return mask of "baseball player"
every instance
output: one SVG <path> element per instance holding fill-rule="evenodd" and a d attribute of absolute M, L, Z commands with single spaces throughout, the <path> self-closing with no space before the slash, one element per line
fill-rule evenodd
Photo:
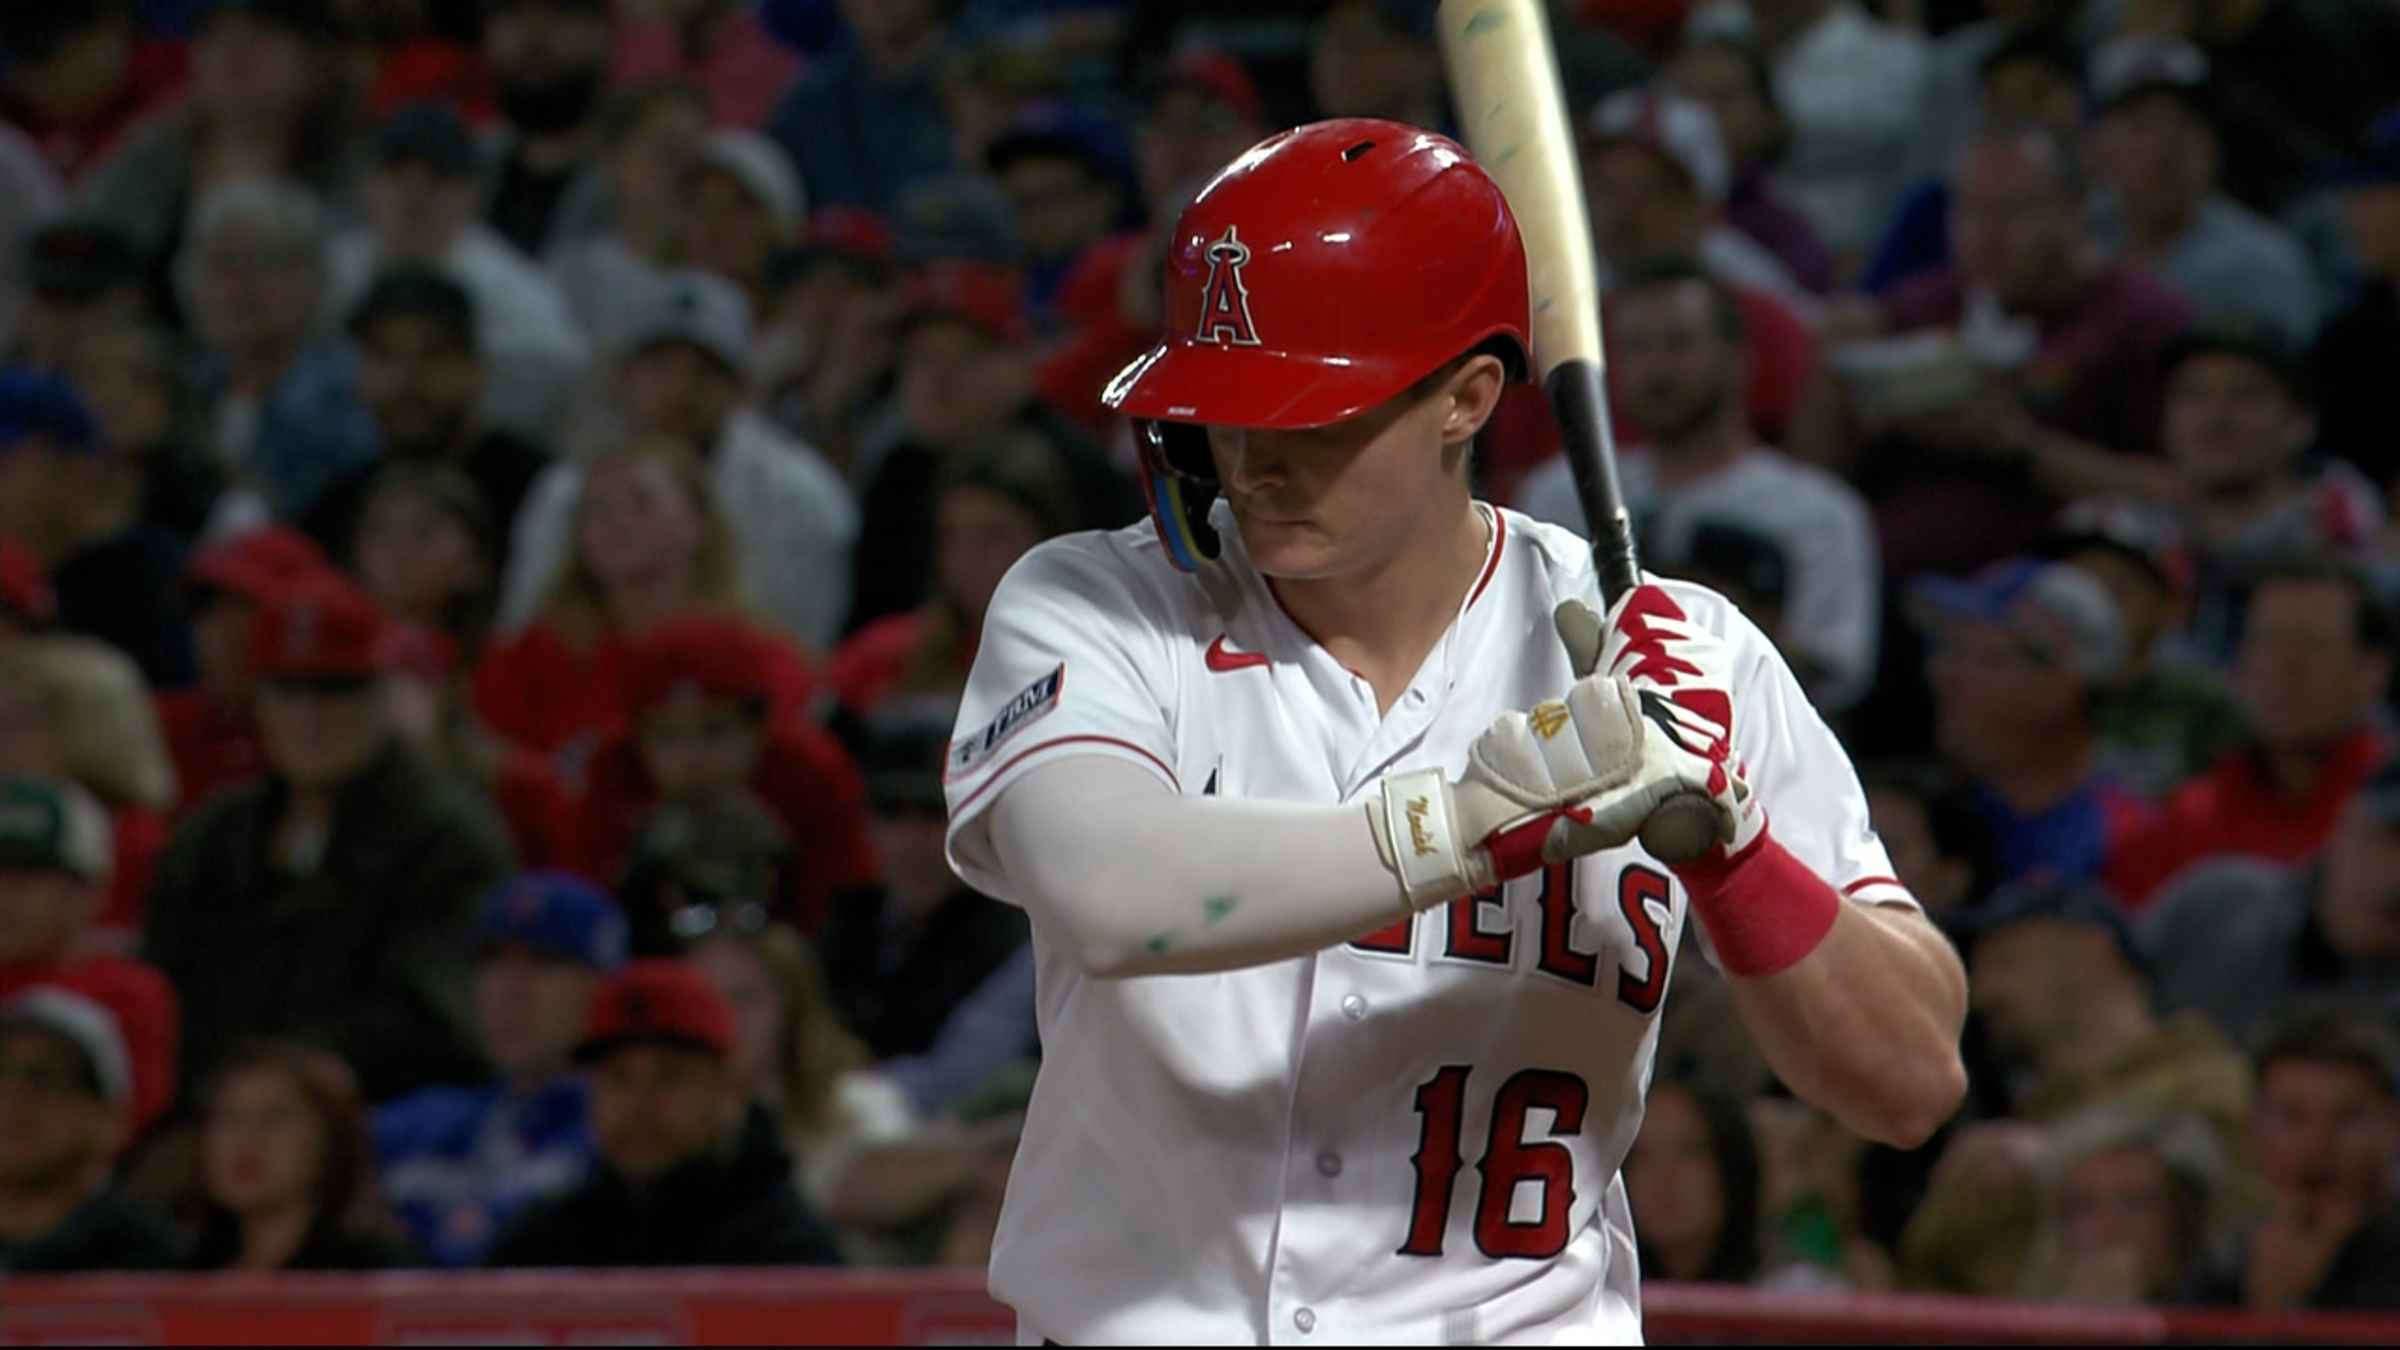
<path fill-rule="evenodd" d="M 1528 361 L 1524 247 L 1500 191 L 1452 140 L 1393 122 L 1341 119 L 1275 135 L 1228 165 L 1180 217 L 1167 262 L 1168 337 L 1111 383 L 1106 401 L 1136 419 L 1152 524 L 1054 539 L 1018 562 L 993 600 L 945 771 L 952 864 L 972 883 L 1030 913 L 1045 1056 L 1004 1203 L 990 1279 L 1028 1344 L 1631 1341 L 1640 1338 L 1634 1230 L 1618 1168 L 1638 1127 L 1671 961 L 1689 915 L 1783 1081 L 1871 1139 L 1919 1142 L 1956 1106 L 1965 983 L 1956 957 L 1894 877 L 1846 758 L 1763 636 L 1712 592 L 1672 581 L 1642 585 L 1602 618 L 1588 546 L 1572 534 L 1471 499 L 1471 439 Z M 1655 803 L 1687 789 L 1708 794 L 1723 836 L 1710 856 L 1672 868 L 1642 852 L 1635 835 Z"/>

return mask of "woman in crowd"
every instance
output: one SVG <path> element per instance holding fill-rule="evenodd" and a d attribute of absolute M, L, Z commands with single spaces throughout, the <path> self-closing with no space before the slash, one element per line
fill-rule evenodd
<path fill-rule="evenodd" d="M 2180 1299 L 2208 1254 L 2224 1240 L 2237 1207 L 2237 1182 L 2232 1163 L 2213 1131 L 2195 1117 L 2114 1107 L 2098 1109 L 2061 1126 L 2052 1139 L 2044 1173 L 2043 1213 L 2021 1294 L 2030 1299 L 2112 1303 L 2164 1303 Z"/>
<path fill-rule="evenodd" d="M 139 928 L 152 871 L 168 836 L 167 810 L 175 803 L 176 779 L 154 708 L 137 667 L 116 649 L 86 637 L 44 634 L 0 646 L 0 772 L 67 779 L 84 787 L 110 812 L 114 852 L 109 889 L 97 922 L 99 942 L 129 947 Z"/>
<path fill-rule="evenodd" d="M 1762 1263 L 1761 1233 L 1762 1175 L 1758 1146 L 1740 1102 L 1692 1083 L 1660 1081 L 1651 1089 L 1641 1131 L 1623 1165 L 1629 1202 L 1640 1217 L 1640 1267 L 1646 1279 L 1747 1284 L 1758 1278 Z"/>
<path fill-rule="evenodd" d="M 588 466 L 577 508 L 574 553 L 540 618 L 487 651 L 474 674 L 474 704 L 491 730 L 513 743 L 554 758 L 569 782 L 581 782 L 583 764 L 600 741 L 624 729 L 623 664 L 626 642 L 670 619 L 696 613 L 739 615 L 745 610 L 728 524 L 715 507 L 696 456 L 679 442 L 649 437 L 601 455 Z M 786 713 L 804 705 L 814 681 L 806 658 L 797 646 L 777 638 L 775 710 Z"/>
<path fill-rule="evenodd" d="M 441 633 L 465 652 L 476 650 L 488 630 L 496 604 L 498 536 L 491 516 L 473 482 L 455 468 L 396 460 L 380 470 L 366 492 L 347 552 L 350 570 L 395 620 Z"/>
<path fill-rule="evenodd" d="M 199 1270 L 355 1270 L 412 1264 L 413 1256 L 384 1212 L 373 1178 L 371 1145 L 357 1081 L 340 1059 L 324 1051 L 287 1043 L 261 1042 L 237 1052 L 214 1074 L 201 1101 L 201 1156 L 205 1209 L 189 1263 Z"/>

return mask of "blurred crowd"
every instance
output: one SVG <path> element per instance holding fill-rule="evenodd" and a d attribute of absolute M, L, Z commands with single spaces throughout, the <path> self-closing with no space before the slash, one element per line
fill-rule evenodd
<path fill-rule="evenodd" d="M 1273 129 L 1328 115 L 1453 127 L 1427 0 L 89 0 L 0 11 L 0 1271 L 983 1262 L 1040 1048 L 1024 916 L 963 887 L 943 862 L 941 773 L 953 712 L 999 577 L 1044 538 L 1140 521 L 1129 434 L 1099 393 L 1157 335 L 1159 262 L 1177 211 L 1213 172 Z M 1646 1126 L 1625 1168 L 1649 1277 L 1811 1288 L 2317 1307 L 2400 1306 L 2400 765 L 2394 741 L 2400 422 L 2375 392 L 2400 373 L 2400 13 L 2383 0 L 1557 0 L 1550 6 L 1604 281 L 1611 395 L 1646 560 L 1725 590 L 1776 642 L 1855 757 L 1900 876 L 1962 946 L 1973 984 L 1970 1106 L 1924 1150 L 1867 1147 L 1772 1081 L 1697 951 L 1678 963 Z M 1581 529 L 1554 424 L 1530 387 L 1503 402 L 1474 465 L 1484 496 Z"/>

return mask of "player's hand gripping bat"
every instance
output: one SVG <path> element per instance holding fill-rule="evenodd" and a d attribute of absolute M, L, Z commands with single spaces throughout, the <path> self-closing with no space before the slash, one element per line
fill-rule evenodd
<path fill-rule="evenodd" d="M 1624 505 L 1606 399 L 1597 276 L 1576 153 L 1541 0 L 1441 0 L 1439 19 L 1441 45 L 1468 147 L 1486 172 L 1500 185 L 1518 224 L 1529 264 L 1533 357 L 1562 432 L 1563 444 L 1590 532 L 1604 610 L 1641 582 L 1629 515 Z M 1643 847 L 1665 862 L 1699 858 L 1719 841 L 1719 814 L 1706 796 L 1691 791 L 1659 805 L 1639 832 Z"/>

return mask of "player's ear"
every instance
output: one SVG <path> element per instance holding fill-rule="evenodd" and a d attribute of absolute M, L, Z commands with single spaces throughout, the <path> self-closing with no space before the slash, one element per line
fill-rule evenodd
<path fill-rule="evenodd" d="M 1470 441 L 1490 418 L 1506 385 L 1506 369 L 1497 356 L 1487 351 L 1478 351 L 1460 361 L 1444 383 L 1442 393 L 1447 402 L 1444 419 L 1443 437 L 1445 445 L 1457 445 Z"/>

